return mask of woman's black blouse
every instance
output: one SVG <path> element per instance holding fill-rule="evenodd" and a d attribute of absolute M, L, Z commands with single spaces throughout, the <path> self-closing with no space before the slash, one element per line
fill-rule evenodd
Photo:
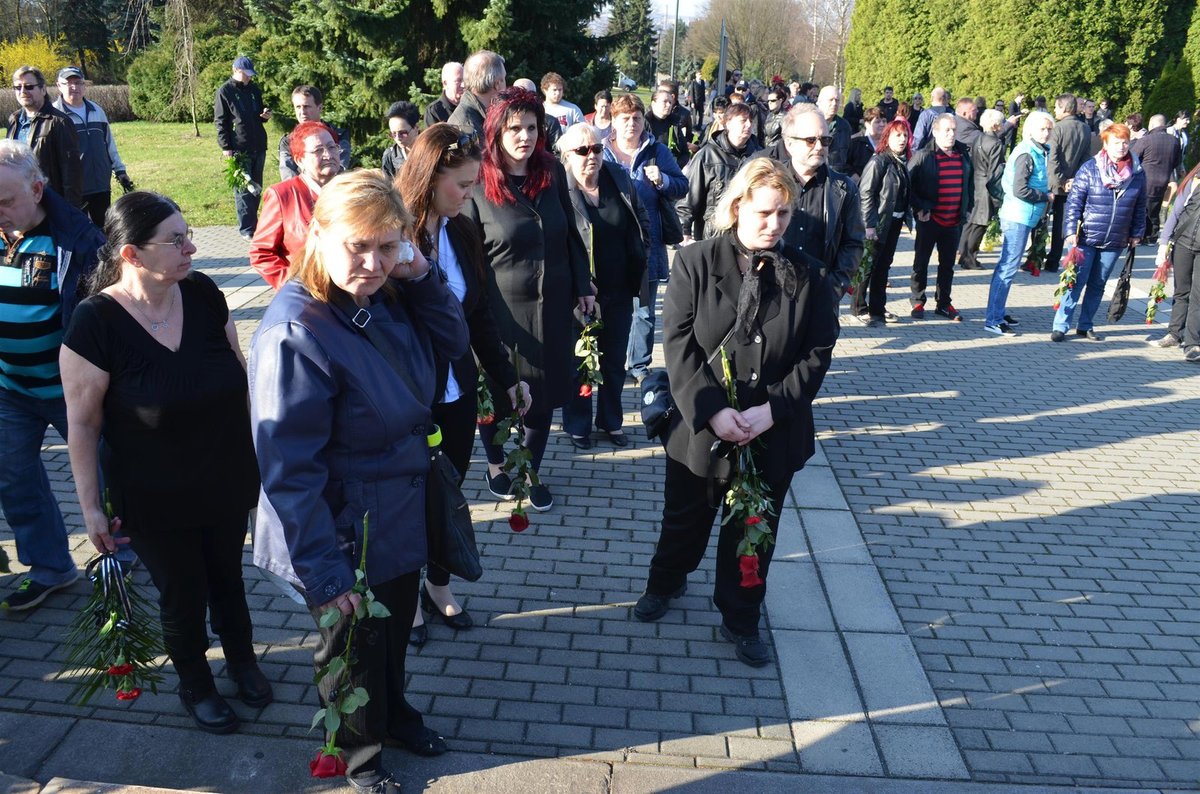
<path fill-rule="evenodd" d="M 594 206 L 585 199 L 584 204 L 592 230 L 592 247 L 595 271 L 593 278 L 600 294 L 609 295 L 628 292 L 627 236 L 629 232 L 629 224 L 634 222 L 610 173 L 602 167 L 598 184 L 599 192 L 599 206 Z"/>
<path fill-rule="evenodd" d="M 259 478 L 250 432 L 247 376 L 224 332 L 230 313 L 220 289 L 205 275 L 193 271 L 179 285 L 183 311 L 183 331 L 179 349 L 173 352 L 156 341 L 114 298 L 100 292 L 78 305 L 63 341 L 66 346 L 111 376 L 103 404 L 101 467 L 115 514 L 129 533 L 158 532 L 201 527 L 248 511 L 257 501 Z"/>

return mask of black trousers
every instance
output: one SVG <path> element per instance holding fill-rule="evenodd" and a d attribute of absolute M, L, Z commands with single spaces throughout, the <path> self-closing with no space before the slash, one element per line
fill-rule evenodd
<path fill-rule="evenodd" d="M 868 280 L 857 288 L 851 300 L 851 310 L 856 315 L 861 314 L 865 307 L 871 317 L 882 318 L 886 310 L 886 292 L 888 276 L 903 225 L 902 219 L 892 219 L 882 238 L 877 239 L 872 267 Z"/>
<path fill-rule="evenodd" d="M 580 397 L 577 387 L 562 409 L 563 430 L 574 436 L 590 436 L 593 418 L 592 401 L 596 400 L 595 425 L 600 431 L 614 432 L 622 429 L 623 415 L 621 400 L 626 375 L 625 362 L 633 316 L 633 296 L 626 293 L 607 298 L 602 295 L 598 298 L 603 325 L 597 335 L 600 351 L 600 372 L 604 383 L 596 388 L 592 397 Z M 577 365 L 582 359 L 574 359 Z"/>
<path fill-rule="evenodd" d="M 1170 334 L 1182 340 L 1186 348 L 1200 343 L 1200 279 L 1195 279 L 1195 267 L 1198 253 L 1176 243 L 1173 250 L 1172 257 L 1174 272 L 1174 290 L 1171 320 L 1168 330 Z"/>
<path fill-rule="evenodd" d="M 433 421 L 442 429 L 442 453 L 449 459 L 464 480 L 469 466 L 475 437 L 477 410 L 476 394 L 473 386 L 457 400 L 451 403 L 438 403 L 433 406 Z M 429 583 L 436 586 L 446 586 L 450 580 L 449 572 L 433 563 L 428 563 L 426 577 Z"/>
<path fill-rule="evenodd" d="M 1166 190 L 1166 185 L 1156 185 L 1147 187 L 1146 224 L 1146 231 L 1142 238 L 1151 241 L 1157 241 L 1161 224 L 1161 209 Z"/>
<path fill-rule="evenodd" d="M 535 401 L 533 408 L 523 417 L 526 434 L 526 445 L 532 456 L 532 465 L 535 472 L 539 470 L 545 452 L 553 410 L 538 406 Z M 497 435 L 496 423 L 479 427 L 479 432 L 489 464 L 500 465 L 505 462 L 505 454 L 501 445 L 495 443 Z M 498 421 L 505 417 L 496 417 Z"/>
<path fill-rule="evenodd" d="M 913 306 L 927 303 L 926 289 L 928 276 L 928 266 L 933 252 L 936 248 L 938 258 L 935 298 L 936 308 L 944 308 L 952 304 L 951 294 L 954 271 L 954 260 L 961 227 L 957 226 L 945 227 L 931 220 L 917 222 L 910 300 Z"/>
<path fill-rule="evenodd" d="M 348 776 L 367 783 L 375 782 L 382 770 L 382 746 L 386 737 L 414 738 L 423 727 L 422 715 L 406 701 L 404 694 L 406 651 L 411 620 L 416 604 L 420 571 L 413 571 L 389 582 L 370 585 L 376 599 L 391 611 L 388 618 L 368 618 L 360 622 L 352 638 L 354 649 L 348 686 L 365 688 L 370 695 L 369 702 L 350 715 L 344 716 L 335 743 L 344 751 Z M 332 628 L 319 628 L 318 644 L 314 656 L 314 669 L 318 670 L 345 649 L 351 620 L 344 615 Z M 327 675 L 318 686 L 321 704 L 326 707 L 334 682 Z M 320 612 L 312 608 L 312 616 L 319 624 Z"/>
<path fill-rule="evenodd" d="M 988 226 L 969 222 L 964 225 L 958 249 L 958 260 L 960 267 L 979 268 L 977 256 Z"/>
<path fill-rule="evenodd" d="M 255 661 L 250 614 L 246 600 L 242 569 L 242 557 L 247 531 L 247 514 L 243 513 L 224 522 L 198 529 L 131 533 L 131 545 L 145 565 L 158 591 L 165 648 L 179 675 L 181 687 L 198 696 L 206 695 L 214 687 L 212 674 L 206 656 L 210 641 L 205 624 L 206 610 L 210 615 L 212 630 L 220 639 L 227 666 Z"/>
<path fill-rule="evenodd" d="M 1064 222 L 1066 210 L 1066 195 L 1055 195 L 1050 209 L 1051 213 L 1050 246 L 1047 256 L 1044 269 L 1050 272 L 1058 271 L 1064 252 Z"/>
<path fill-rule="evenodd" d="M 667 457 L 663 515 L 659 542 L 651 562 L 646 591 L 658 595 L 668 595 L 681 588 L 690 573 L 698 568 L 707 547 L 718 510 L 708 503 L 706 480 L 693 474 L 686 465 Z M 745 531 L 731 522 L 721 525 L 718 542 L 713 600 L 729 629 L 737 634 L 748 635 L 757 633 L 762 602 L 765 597 L 765 583 L 773 554 L 774 544 L 759 550 L 759 572 L 764 584 L 750 588 L 740 587 L 741 578 L 736 551 Z M 780 512 L 790 483 L 790 477 L 782 482 L 769 485 L 774 514 L 766 520 L 773 532 L 777 531 Z M 727 511 L 724 505 L 721 510 L 722 520 Z"/>
<path fill-rule="evenodd" d="M 83 203 L 81 209 L 91 220 L 98 228 L 103 229 L 105 216 L 107 210 L 111 203 L 111 192 L 108 191 L 104 192 L 84 195 L 82 198 Z"/>

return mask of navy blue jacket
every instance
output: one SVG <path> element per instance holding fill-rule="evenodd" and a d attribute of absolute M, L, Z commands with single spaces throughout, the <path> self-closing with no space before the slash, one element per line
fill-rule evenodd
<path fill-rule="evenodd" d="M 62 308 L 62 317 L 64 329 L 68 326 L 74 309 L 84 296 L 81 292 L 80 282 L 95 269 L 98 263 L 98 252 L 106 239 L 101 231 L 79 210 L 69 204 L 47 185 L 43 190 L 41 205 L 47 216 L 50 234 L 57 251 L 58 279 Z"/>
<path fill-rule="evenodd" d="M 1096 158 L 1091 158 L 1082 165 L 1074 178 L 1067 199 L 1063 231 L 1064 237 L 1077 234 L 1077 244 L 1104 250 L 1127 248 L 1130 238 L 1141 238 L 1145 233 L 1147 199 L 1145 174 L 1136 155 L 1130 155 L 1133 159 L 1133 173 L 1128 182 L 1119 190 L 1108 189 L 1103 185 Z"/>
<path fill-rule="evenodd" d="M 428 278 L 419 283 L 397 284 L 401 299 L 385 304 L 377 292 L 370 307 L 372 319 L 392 341 L 419 393 L 414 394 L 379 351 L 335 307 L 314 298 L 296 281 L 287 281 L 269 305 L 252 342 L 249 375 L 252 409 L 252 429 L 262 482 L 254 540 L 254 563 L 301 588 L 310 606 L 323 605 L 352 588 L 363 541 L 363 518 L 369 515 L 367 573 L 370 584 L 379 585 L 420 568 L 426 562 L 425 499 L 429 457 L 426 437 L 431 428 L 431 406 L 436 398 L 435 353 L 451 361 L 467 354 L 468 334 L 460 303 L 439 278 Z"/>

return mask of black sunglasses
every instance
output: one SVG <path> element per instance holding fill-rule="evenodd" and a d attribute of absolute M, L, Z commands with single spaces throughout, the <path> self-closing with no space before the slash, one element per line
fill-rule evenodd
<path fill-rule="evenodd" d="M 806 137 L 792 136 L 788 136 L 790 140 L 799 141 L 803 141 L 810 147 L 814 146 L 819 141 L 824 148 L 829 148 L 833 141 L 833 137 L 828 135 L 823 136 L 812 136 Z"/>
<path fill-rule="evenodd" d="M 577 155 L 582 156 L 580 157 L 586 156 L 590 153 L 595 154 L 600 154 L 603 150 L 603 145 L 599 143 L 577 147 L 571 150 Z"/>
<path fill-rule="evenodd" d="M 478 137 L 473 133 L 468 133 L 460 136 L 457 141 L 450 144 L 446 147 L 445 154 L 458 150 L 465 151 L 477 145 L 478 141 Z"/>

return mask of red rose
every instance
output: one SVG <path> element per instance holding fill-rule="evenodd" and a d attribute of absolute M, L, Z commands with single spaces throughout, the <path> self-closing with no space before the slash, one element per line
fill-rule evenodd
<path fill-rule="evenodd" d="M 321 748 L 315 758 L 309 762 L 311 775 L 317 778 L 339 777 L 345 774 L 347 766 L 340 751 L 331 754 L 326 752 L 325 748 Z"/>
<path fill-rule="evenodd" d="M 592 386 L 589 384 L 583 384 L 580 388 L 579 395 L 586 398 L 592 396 Z"/>
<path fill-rule="evenodd" d="M 1147 325 L 1153 324 L 1153 320 L 1148 318 L 1145 321 Z"/>
<path fill-rule="evenodd" d="M 515 532 L 521 532 L 529 527 L 529 521 L 526 515 L 522 513 L 515 512 L 511 514 L 508 522 L 511 530 Z"/>
<path fill-rule="evenodd" d="M 477 417 L 477 425 L 490 425 L 494 423 L 495 419 L 494 414 L 489 414 L 482 417 Z"/>
<path fill-rule="evenodd" d="M 1060 302 L 1055 302 L 1052 308 L 1057 311 L 1060 307 Z"/>
<path fill-rule="evenodd" d="M 110 676 L 117 677 L 129 675 L 133 670 L 132 664 L 125 664 L 109 666 L 108 673 Z"/>
<path fill-rule="evenodd" d="M 762 523 L 761 517 L 755 515 L 747 518 L 744 522 L 746 526 L 753 526 Z"/>
<path fill-rule="evenodd" d="M 741 579 L 740 586 L 748 588 L 765 584 L 758 573 L 759 560 L 757 554 L 754 555 L 744 555 L 739 557 L 739 566 L 741 574 Z"/>
<path fill-rule="evenodd" d="M 136 687 L 130 690 L 119 690 L 115 693 L 118 700 L 127 701 L 132 701 L 140 697 L 141 692 L 140 688 Z"/>
<path fill-rule="evenodd" d="M 853 295 L 855 291 L 855 287 L 853 285 L 849 285 L 847 289 L 847 293 L 851 295 Z"/>
<path fill-rule="evenodd" d="M 1164 300 L 1164 296 L 1158 296 L 1154 299 L 1156 303 L 1160 303 Z"/>

